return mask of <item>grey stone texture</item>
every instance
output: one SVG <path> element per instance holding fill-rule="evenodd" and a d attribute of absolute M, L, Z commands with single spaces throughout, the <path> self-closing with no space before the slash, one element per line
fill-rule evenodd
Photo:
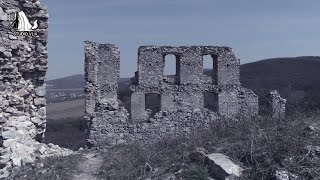
<path fill-rule="evenodd" d="M 227 47 L 207 46 L 182 46 L 178 47 L 164 46 L 141 46 L 138 51 L 138 70 L 131 80 L 130 89 L 131 94 L 130 113 L 123 107 L 119 107 L 116 93 L 120 70 L 119 66 L 120 60 L 118 48 L 114 45 L 108 44 L 100 44 L 86 41 L 85 45 L 86 113 L 85 117 L 88 125 L 87 142 L 88 147 L 101 147 L 138 141 L 142 143 L 154 142 L 168 135 L 190 134 L 201 129 L 207 129 L 219 118 L 233 119 L 238 117 L 258 115 L 258 96 L 251 90 L 241 87 L 239 79 L 239 73 L 240 62 L 235 56 L 231 48 Z M 174 55 L 176 59 L 176 74 L 171 76 L 164 76 L 165 55 Z M 204 55 L 211 55 L 213 71 L 209 76 L 203 73 L 203 59 Z"/>
<path fill-rule="evenodd" d="M 161 110 L 172 109 L 179 107 L 204 108 L 204 93 L 211 93 L 214 100 L 208 108 L 216 111 L 222 115 L 230 117 L 236 116 L 242 109 L 246 109 L 256 115 L 258 111 L 257 97 L 254 93 L 240 86 L 239 73 L 240 62 L 235 56 L 231 48 L 227 47 L 205 46 L 183 46 L 179 47 L 163 46 L 141 46 L 138 51 L 138 70 L 130 87 L 132 92 L 131 109 L 131 119 L 134 121 L 143 121 L 145 108 L 144 102 L 146 101 L 145 96 L 151 93 L 155 93 L 161 96 Z M 173 76 L 164 76 L 165 56 L 173 54 L 176 58 L 176 74 Z M 203 56 L 211 54 L 212 60 L 213 73 L 209 76 L 203 74 Z"/>
<path fill-rule="evenodd" d="M 87 41 L 85 43 L 85 59 L 86 57 L 85 66 L 85 74 L 86 82 L 85 86 L 86 100 L 86 109 L 85 109 L 88 114 L 93 113 L 95 109 L 95 104 L 101 99 L 117 99 L 117 95 L 118 81 L 120 77 L 120 53 L 117 47 L 113 45 L 109 44 L 99 44 Z"/>
<path fill-rule="evenodd" d="M 85 87 L 85 99 L 86 97 L 85 106 L 85 113 L 86 113 L 85 117 L 87 124 L 87 135 L 88 138 L 94 135 L 95 129 L 99 127 L 99 122 L 96 122 L 95 113 L 99 107 L 100 101 L 107 99 L 117 99 L 118 82 L 120 78 L 120 54 L 119 50 L 116 46 L 109 44 L 100 44 L 88 41 L 85 41 L 85 78 L 86 82 Z M 92 134 L 88 134 L 90 132 Z"/>
<path fill-rule="evenodd" d="M 39 142 L 43 139 L 46 126 L 46 116 L 45 81 L 48 59 L 47 45 L 48 35 L 48 17 L 47 8 L 41 4 L 39 0 L 2 0 L 0 3 L 0 94 L 0 164 L 0 178 L 4 178 L 8 175 L 10 167 L 15 166 L 19 166 L 24 163 L 31 162 L 40 157 L 44 157 L 54 154 L 59 154 L 61 155 L 70 154 L 70 151 L 65 151 L 54 145 L 46 145 Z M 15 34 L 15 30 L 9 28 L 8 13 L 13 12 L 24 12 L 32 25 L 36 19 L 39 25 L 35 32 L 37 36 L 27 36 Z"/>
<path fill-rule="evenodd" d="M 40 2 L 35 0 L 29 1 L 24 0 L 20 1 L 8 0 L 1 1 L 0 13 L 3 18 L 0 24 L 1 33 L 0 50 L 1 48 L 0 57 L 0 110 L 7 122 L 11 116 L 28 116 L 31 122 L 32 117 L 41 119 L 34 125 L 36 129 L 36 137 L 40 142 L 45 131 L 45 114 L 39 114 L 39 110 L 47 105 L 44 98 L 45 92 L 45 83 L 44 83 L 47 67 L 47 62 L 48 54 L 47 50 L 48 22 L 48 16 L 46 8 Z M 16 36 L 7 25 L 8 21 L 7 13 L 12 12 L 17 12 L 23 10 L 31 23 L 38 19 L 39 27 L 37 30 L 38 36 Z M 7 123 L 2 123 L 0 127 L 3 131 Z"/>
<path fill-rule="evenodd" d="M 243 169 L 240 165 L 235 162 L 234 162 L 227 156 L 223 154 L 217 153 L 214 153 L 206 155 L 205 159 L 205 163 L 204 163 L 207 167 L 208 171 L 213 178 L 224 180 L 239 180 L 242 174 Z"/>
<path fill-rule="evenodd" d="M 99 147 L 112 146 L 118 144 L 128 143 L 138 141 L 144 144 L 155 142 L 168 135 L 173 136 L 177 136 L 183 134 L 189 134 L 203 128 L 209 128 L 209 123 L 218 119 L 218 114 L 206 109 L 197 109 L 179 108 L 172 110 L 162 111 L 157 113 L 152 117 L 145 114 L 144 115 L 147 120 L 144 122 L 130 123 L 129 114 L 124 107 L 119 107 L 118 102 L 112 99 L 103 100 L 96 104 L 96 111 L 92 117 L 89 132 L 87 139 L 87 147 Z"/>
<path fill-rule="evenodd" d="M 286 99 L 281 98 L 281 97 L 278 91 L 274 90 L 267 94 L 267 98 L 268 104 L 267 102 L 268 113 L 272 118 L 283 119 L 285 118 L 285 114 L 286 106 L 285 108 L 286 103 Z"/>

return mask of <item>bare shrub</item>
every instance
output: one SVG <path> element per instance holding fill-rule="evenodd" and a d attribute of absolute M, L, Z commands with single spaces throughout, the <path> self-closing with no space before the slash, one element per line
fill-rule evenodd
<path fill-rule="evenodd" d="M 191 168 L 195 165 L 189 158 L 189 154 L 198 147 L 203 147 L 211 153 L 216 152 L 222 153 L 226 155 L 243 166 L 244 170 L 242 179 L 272 179 L 275 171 L 281 169 L 296 175 L 302 180 L 311 180 L 320 177 L 320 157 L 306 148 L 311 145 L 316 146 L 320 146 L 319 132 L 309 132 L 304 129 L 312 123 L 319 123 L 319 114 L 293 114 L 285 120 L 272 119 L 267 117 L 253 117 L 234 120 L 220 119 L 212 123 L 210 129 L 202 129 L 187 136 L 169 136 L 154 144 L 146 146 L 137 142 L 133 144 L 116 146 L 107 148 L 101 150 L 105 161 L 100 169 L 99 175 L 101 179 L 139 179 L 163 177 L 168 174 L 174 174 L 183 168 L 185 178 L 189 175 L 202 180 L 206 175 L 205 169 L 197 164 L 195 168 Z M 51 162 L 53 161 L 44 162 L 44 167 L 50 167 L 50 173 L 61 175 L 67 172 L 61 171 L 70 164 L 74 166 L 82 161 L 76 161 L 69 158 L 64 158 L 63 161 Z M 23 167 L 21 172 L 32 174 L 39 172 L 39 168 L 31 168 Z M 75 174 L 80 172 L 73 171 Z"/>

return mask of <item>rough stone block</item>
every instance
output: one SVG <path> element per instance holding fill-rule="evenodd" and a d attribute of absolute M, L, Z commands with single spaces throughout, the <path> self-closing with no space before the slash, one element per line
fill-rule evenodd
<path fill-rule="evenodd" d="M 143 93 L 135 92 L 131 94 L 131 109 L 133 108 L 135 109 L 131 111 L 131 118 L 133 121 L 138 120 L 145 120 L 145 94 Z"/>
<path fill-rule="evenodd" d="M 232 161 L 231 162 L 230 158 L 222 154 L 218 153 L 213 153 L 206 156 L 205 162 L 208 166 L 208 170 L 210 173 L 212 177 L 223 180 L 236 180 L 240 179 L 241 174 L 243 169 Z"/>

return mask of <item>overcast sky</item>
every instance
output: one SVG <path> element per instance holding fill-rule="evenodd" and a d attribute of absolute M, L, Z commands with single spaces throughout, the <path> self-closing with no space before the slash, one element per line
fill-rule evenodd
<path fill-rule="evenodd" d="M 266 0 L 262 1 L 254 0 L 41 0 L 48 7 L 49 15 L 49 42 L 48 46 L 49 56 L 49 64 L 48 79 L 53 79 L 70 75 L 83 73 L 84 57 L 84 41 L 89 40 L 101 43 L 111 43 L 116 45 L 120 48 L 121 60 L 121 77 L 131 77 L 137 69 L 137 50 L 140 45 L 220 45 L 232 47 L 242 64 L 272 57 L 286 57 L 310 55 L 320 55 L 320 0 Z"/>

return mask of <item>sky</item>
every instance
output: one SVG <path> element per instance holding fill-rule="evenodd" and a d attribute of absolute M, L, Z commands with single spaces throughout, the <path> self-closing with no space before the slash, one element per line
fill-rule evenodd
<path fill-rule="evenodd" d="M 241 64 L 257 61 L 263 59 L 277 57 L 320 56 L 320 0 L 311 0 L 305 1 L 297 0 L 194 0 L 75 0 L 42 0 L 42 3 L 48 7 L 49 17 L 49 41 L 48 45 L 49 59 L 48 80 L 76 74 L 84 74 L 84 41 L 88 40 L 100 43 L 109 43 L 117 45 L 120 50 L 121 61 L 120 72 L 120 77 L 132 77 L 137 69 L 137 50 L 140 45 L 170 45 L 174 46 L 193 45 L 203 45 L 226 46 L 232 47 L 237 57 L 241 60 Z M 173 71 L 174 67 L 169 64 L 169 71 Z"/>

